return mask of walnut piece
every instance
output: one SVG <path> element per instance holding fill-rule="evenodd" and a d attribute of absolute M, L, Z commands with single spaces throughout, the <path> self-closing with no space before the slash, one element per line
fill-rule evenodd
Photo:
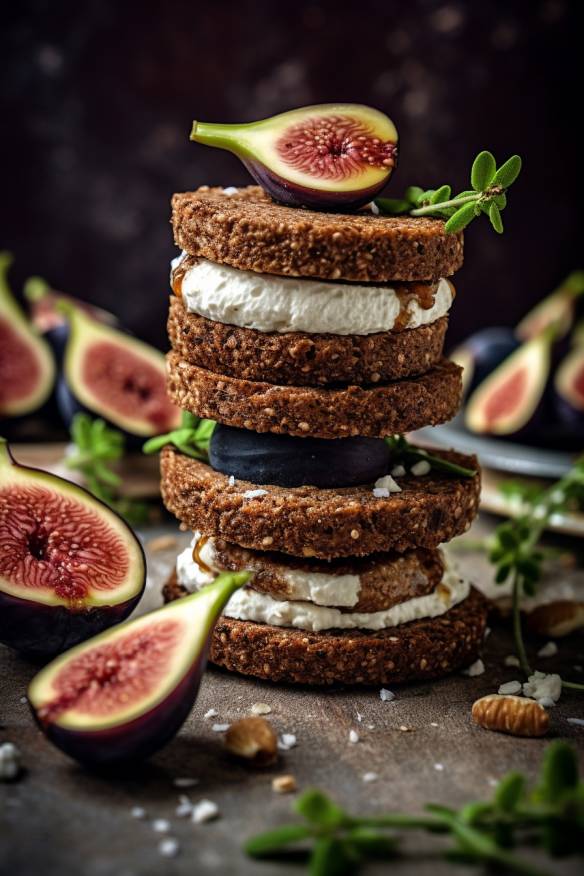
<path fill-rule="evenodd" d="M 536 607 L 527 617 L 527 623 L 531 631 L 542 636 L 556 638 L 565 636 L 584 626 L 584 604 L 567 600 L 563 600 Z"/>
<path fill-rule="evenodd" d="M 276 793 L 283 794 L 293 792 L 297 790 L 297 784 L 294 776 L 290 774 L 278 776 L 272 780 L 272 790 Z"/>
<path fill-rule="evenodd" d="M 266 719 L 259 717 L 246 717 L 232 724 L 227 731 L 225 738 L 225 745 L 228 751 L 237 756 L 252 762 L 258 766 L 266 766 L 273 763 L 277 758 L 277 736 L 271 725 Z"/>
<path fill-rule="evenodd" d="M 543 706 L 533 700 L 517 696 L 493 694 L 480 698 L 472 705 L 472 719 L 483 728 L 518 736 L 533 737 L 543 736 L 547 733 L 549 726 L 549 716 Z"/>

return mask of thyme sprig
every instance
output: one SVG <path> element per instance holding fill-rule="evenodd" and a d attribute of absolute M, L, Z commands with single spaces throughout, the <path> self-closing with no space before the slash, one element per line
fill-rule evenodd
<path fill-rule="evenodd" d="M 402 435 L 394 435 L 384 439 L 391 449 L 392 457 L 392 464 L 397 465 L 402 464 L 406 469 L 415 463 L 423 460 L 428 462 L 432 469 L 459 476 L 469 478 L 474 477 L 477 473 L 476 469 L 471 469 L 445 459 L 412 444 Z"/>
<path fill-rule="evenodd" d="M 209 443 L 216 424 L 213 420 L 202 419 L 191 413 L 183 411 L 181 417 L 181 426 L 177 429 L 165 434 L 153 437 L 144 444 L 142 449 L 145 454 L 151 454 L 156 453 L 169 444 L 174 446 L 184 454 L 192 458 L 199 459 L 206 461 L 208 456 Z"/>
<path fill-rule="evenodd" d="M 121 460 L 125 452 L 125 439 L 123 434 L 111 428 L 101 419 L 93 419 L 86 413 L 77 413 L 73 419 L 70 432 L 73 444 L 72 451 L 66 458 L 67 467 L 78 471 L 82 474 L 85 485 L 92 494 L 105 503 L 131 523 L 138 524 L 145 522 L 148 517 L 148 506 L 144 503 L 129 499 L 121 495 L 122 478 L 111 468 L 111 464 Z"/>
<path fill-rule="evenodd" d="M 482 151 L 477 156 L 472 165 L 470 177 L 471 188 L 453 196 L 451 186 L 446 184 L 434 189 L 425 190 L 416 186 L 408 187 L 402 199 L 378 198 L 374 200 L 381 213 L 391 215 L 432 216 L 446 220 L 445 233 L 456 233 L 464 229 L 472 221 L 482 215 L 486 215 L 495 231 L 500 234 L 504 231 L 501 214 L 507 204 L 507 191 L 521 171 L 522 161 L 519 155 L 513 155 L 498 168 L 494 157 L 490 151 Z"/>
<path fill-rule="evenodd" d="M 284 858 L 307 862 L 311 876 L 339 876 L 356 873 L 368 860 L 394 858 L 398 852 L 399 831 L 420 830 L 447 836 L 452 844 L 443 853 L 449 860 L 477 865 L 526 876 L 543 876 L 544 872 L 511 850 L 520 844 L 537 846 L 552 857 L 584 853 L 584 783 L 579 780 L 577 755 L 569 745 L 558 740 L 545 749 L 538 782 L 530 789 L 523 774 L 511 771 L 500 780 L 490 801 L 470 802 L 458 809 L 429 804 L 420 816 L 394 812 L 378 816 L 352 816 L 319 789 L 306 790 L 295 802 L 292 809 L 304 820 L 279 827 L 251 838 L 245 845 L 246 854 L 256 859 Z"/>

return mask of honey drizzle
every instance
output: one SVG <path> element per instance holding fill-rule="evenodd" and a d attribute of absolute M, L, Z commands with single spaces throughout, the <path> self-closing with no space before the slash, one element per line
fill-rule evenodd
<path fill-rule="evenodd" d="M 393 331 L 403 331 L 407 326 L 410 319 L 410 314 L 408 309 L 410 301 L 415 300 L 423 310 L 430 310 L 434 305 L 435 301 L 435 297 L 438 287 L 438 283 L 408 283 L 407 285 L 397 286 L 395 291 L 400 303 L 400 310 L 393 327 Z"/>
<path fill-rule="evenodd" d="M 197 541 L 192 553 L 193 560 L 199 567 L 202 571 L 210 574 L 214 572 L 201 558 L 200 554 L 206 544 L 209 540 L 209 536 L 202 535 Z"/>

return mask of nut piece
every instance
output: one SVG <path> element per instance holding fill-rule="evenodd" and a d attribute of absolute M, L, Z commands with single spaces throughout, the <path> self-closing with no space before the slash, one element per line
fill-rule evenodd
<path fill-rule="evenodd" d="M 565 636 L 584 626 L 584 604 L 565 600 L 551 603 L 537 607 L 527 616 L 527 623 L 530 630 L 539 635 L 547 637 L 556 638 Z"/>
<path fill-rule="evenodd" d="M 297 784 L 294 776 L 290 774 L 275 777 L 272 781 L 272 790 L 276 793 L 283 794 L 293 792 L 297 790 Z"/>
<path fill-rule="evenodd" d="M 549 726 L 549 716 L 545 709 L 538 703 L 532 700 L 516 696 L 492 694 L 478 699 L 473 705 L 471 714 L 475 722 L 486 729 L 507 733 L 518 736 L 533 737 L 543 736 L 547 733 Z"/>
<path fill-rule="evenodd" d="M 262 717 L 246 717 L 232 724 L 227 731 L 225 738 L 225 746 L 232 754 L 250 761 L 259 766 L 265 766 L 274 762 L 277 757 L 277 736 L 270 723 Z"/>

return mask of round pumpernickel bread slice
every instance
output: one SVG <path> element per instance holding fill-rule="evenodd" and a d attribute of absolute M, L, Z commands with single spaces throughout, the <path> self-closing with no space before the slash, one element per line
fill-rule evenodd
<path fill-rule="evenodd" d="M 467 598 L 439 617 L 419 620 L 380 631 L 330 631 L 312 632 L 220 617 L 213 631 L 210 653 L 211 662 L 230 670 L 274 682 L 320 685 L 342 684 L 351 685 L 372 685 L 405 683 L 439 678 L 465 667 L 477 658 L 484 638 L 487 616 L 487 601 L 473 588 Z M 163 592 L 167 600 L 180 596 L 171 580 Z"/>
<path fill-rule="evenodd" d="M 445 234 L 443 220 L 426 218 L 377 216 L 365 210 L 352 214 L 325 213 L 277 205 L 259 187 L 253 186 L 230 191 L 204 186 L 194 192 L 176 193 L 172 199 L 172 221 L 175 243 L 192 256 L 199 256 L 244 270 L 276 274 L 370 282 L 433 280 L 450 276 L 463 265 L 463 234 Z"/>
<path fill-rule="evenodd" d="M 367 388 L 352 386 L 339 389 L 318 387 L 288 386 L 245 380 L 216 373 L 184 361 L 177 353 L 172 352 L 167 355 L 168 366 L 167 389 L 170 399 L 181 409 L 228 425 L 255 431 L 330 439 L 354 436 L 379 437 L 408 432 L 427 426 L 447 422 L 456 414 L 462 399 L 462 369 L 453 362 L 443 359 L 425 374 Z"/>
<path fill-rule="evenodd" d="M 452 452 L 437 452 L 441 457 L 477 471 L 472 478 L 457 477 L 434 471 L 420 478 L 410 474 L 398 479 L 402 492 L 390 494 L 389 498 L 375 498 L 371 486 L 325 489 L 308 486 L 291 488 L 264 485 L 265 494 L 248 499 L 246 492 L 257 490 L 258 486 L 241 480 L 230 485 L 228 477 L 213 470 L 209 465 L 186 456 L 167 446 L 161 453 L 161 488 L 164 505 L 187 527 L 255 550 L 272 550 L 301 557 L 333 558 L 365 555 L 393 550 L 401 552 L 415 548 L 435 548 L 468 529 L 478 509 L 480 489 L 480 475 L 476 458 Z"/>
<path fill-rule="evenodd" d="M 315 386 L 339 383 L 360 385 L 378 383 L 423 374 L 441 359 L 448 320 L 446 316 L 430 324 L 402 331 L 348 336 L 325 334 L 263 332 L 221 323 L 186 311 L 181 299 L 171 296 L 168 329 L 172 347 L 181 359 L 214 372 L 246 380 L 303 386 Z"/>

